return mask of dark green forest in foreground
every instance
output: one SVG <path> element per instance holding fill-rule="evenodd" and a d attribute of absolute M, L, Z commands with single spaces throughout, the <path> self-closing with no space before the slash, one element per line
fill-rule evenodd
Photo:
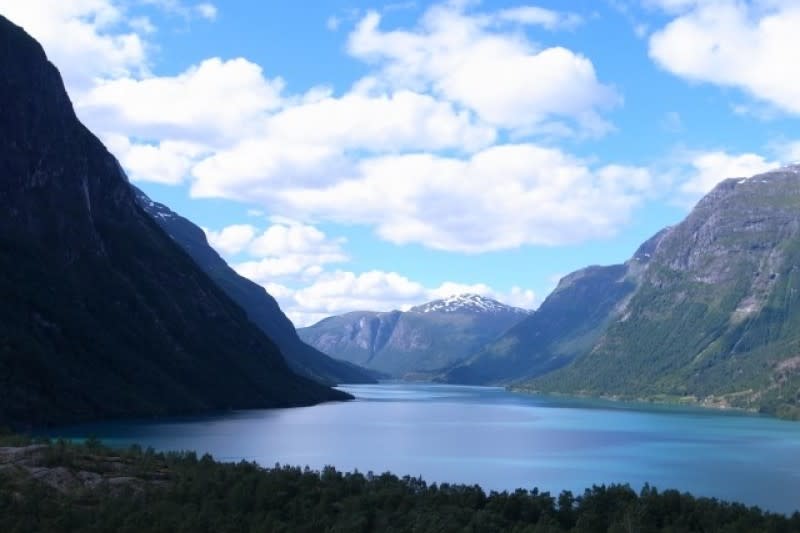
<path fill-rule="evenodd" d="M 557 496 L 535 490 L 487 493 L 477 486 L 429 484 L 420 479 L 385 474 L 342 473 L 329 466 L 320 472 L 283 465 L 265 469 L 251 463 L 220 463 L 190 452 L 161 454 L 135 447 L 123 451 L 106 448 L 93 439 L 80 446 L 62 441 L 36 444 L 22 437 L 0 438 L 0 531 L 7 533 L 36 531 L 203 532 L 366 532 L 370 531 L 467 532 L 498 531 L 521 532 L 757 532 L 800 532 L 800 512 L 788 517 L 764 512 L 756 508 L 647 487 L 638 493 L 625 485 L 591 487 L 578 496 L 566 491 Z"/>

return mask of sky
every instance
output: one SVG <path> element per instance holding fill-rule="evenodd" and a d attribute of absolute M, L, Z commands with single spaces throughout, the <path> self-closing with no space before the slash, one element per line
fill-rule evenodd
<path fill-rule="evenodd" d="M 465 292 L 484 294 L 519 307 L 536 308 L 564 275 L 587 265 L 622 263 L 652 234 L 681 220 L 699 198 L 726 177 L 748 176 L 800 159 L 800 6 L 797 0 L 543 0 L 532 3 L 497 0 L 402 1 L 334 0 L 317 1 L 71 0 L 0 0 L 0 12 L 38 39 L 61 72 L 79 118 L 114 152 L 134 184 L 203 228 L 215 249 L 241 274 L 266 287 L 298 327 L 347 311 L 404 309 L 429 300 Z"/>

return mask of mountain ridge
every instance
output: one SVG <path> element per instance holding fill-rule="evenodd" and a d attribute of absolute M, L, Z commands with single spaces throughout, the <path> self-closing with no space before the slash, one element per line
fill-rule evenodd
<path fill-rule="evenodd" d="M 291 322 L 281 310 L 276 300 L 262 287 L 235 272 L 209 244 L 203 230 L 165 205 L 154 201 L 137 187 L 132 186 L 138 202 L 169 236 L 183 248 L 203 271 L 245 311 L 252 322 L 277 344 L 283 356 L 293 371 L 310 379 L 331 385 L 346 383 L 376 383 L 375 375 L 351 363 L 336 360 L 302 342 Z"/>
<path fill-rule="evenodd" d="M 425 303 L 404 312 L 399 310 L 385 312 L 357 311 L 327 318 L 309 327 L 298 329 L 298 333 L 303 340 L 329 355 L 398 377 L 430 377 L 451 366 L 526 316 L 528 312 L 482 296 L 465 294 Z"/>
<path fill-rule="evenodd" d="M 727 178 L 701 199 L 683 221 L 661 231 L 647 241 L 624 264 L 598 268 L 617 272 L 606 280 L 595 277 L 590 293 L 596 296 L 613 295 L 604 308 L 576 288 L 587 281 L 587 268 L 565 277 L 537 311 L 462 365 L 444 374 L 444 380 L 480 383 L 513 383 L 516 389 L 555 393 L 580 394 L 662 401 L 682 401 L 755 410 L 792 418 L 800 417 L 800 290 L 800 186 L 800 165 L 794 164 L 747 178 Z M 598 314 L 576 312 L 583 307 L 599 310 Z M 624 294 L 613 292 L 622 284 L 628 287 Z M 555 304 L 561 299 L 564 309 Z"/>
<path fill-rule="evenodd" d="M 504 304 L 494 299 L 473 293 L 463 293 L 435 300 L 410 308 L 407 312 L 425 313 L 432 312 L 512 312 L 522 314 L 529 314 L 528 310 Z"/>
<path fill-rule="evenodd" d="M 246 319 L 244 312 L 222 292 L 135 202 L 128 180 L 116 159 L 76 117 L 58 70 L 49 62 L 41 46 L 21 29 L 0 15 L 0 243 L 0 397 L 0 425 L 23 426 L 67 423 L 100 418 L 160 415 L 235 408 L 305 405 L 351 397 L 291 373 L 275 345 Z"/>

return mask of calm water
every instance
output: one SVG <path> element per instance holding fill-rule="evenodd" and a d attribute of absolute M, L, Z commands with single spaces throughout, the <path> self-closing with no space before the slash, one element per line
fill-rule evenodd
<path fill-rule="evenodd" d="M 581 491 L 592 484 L 626 482 L 638 490 L 646 481 L 659 488 L 676 488 L 703 495 L 739 501 L 782 512 L 800 510 L 800 423 L 694 409 L 640 406 L 588 400 L 566 400 L 515 394 L 495 388 L 418 384 L 383 384 L 343 387 L 359 399 L 353 402 L 302 408 L 233 412 L 218 416 L 152 421 L 125 421 L 77 426 L 59 430 L 56 434 L 75 439 L 95 434 L 110 445 L 139 444 L 161 450 L 196 450 L 222 460 L 254 460 L 267 467 L 277 462 L 319 468 L 330 463 L 340 469 L 420 475 L 427 481 L 477 483 L 488 489 L 534 488 L 558 492 L 563 489 Z"/>

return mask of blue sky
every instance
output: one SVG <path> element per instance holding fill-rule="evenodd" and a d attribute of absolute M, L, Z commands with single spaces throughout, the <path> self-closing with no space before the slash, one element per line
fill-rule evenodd
<path fill-rule="evenodd" d="M 106 143 L 138 186 L 207 230 L 210 241 L 239 272 L 266 286 L 298 326 L 349 310 L 402 308 L 457 292 L 479 292 L 522 307 L 538 306 L 562 275 L 587 265 L 621 262 L 629 258 L 640 243 L 663 227 L 680 221 L 697 199 L 727 176 L 747 176 L 800 158 L 800 35 L 800 4 L 787 0 L 655 0 L 378 2 L 345 0 L 319 2 L 147 0 L 0 0 L 0 11 L 39 39 L 62 74 L 79 116 Z"/>

